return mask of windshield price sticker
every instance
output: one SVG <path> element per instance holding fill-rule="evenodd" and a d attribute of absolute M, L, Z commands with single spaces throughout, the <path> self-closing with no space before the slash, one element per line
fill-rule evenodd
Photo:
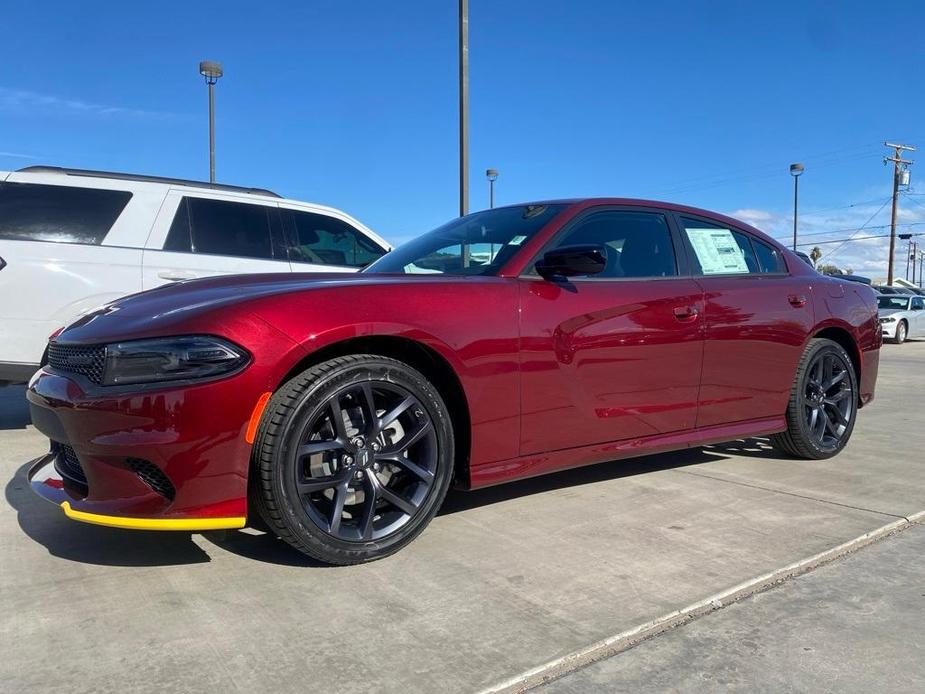
<path fill-rule="evenodd" d="M 700 263 L 704 275 L 719 274 L 736 274 L 749 272 L 744 256 L 730 229 L 704 228 L 686 228 L 686 232 Z"/>

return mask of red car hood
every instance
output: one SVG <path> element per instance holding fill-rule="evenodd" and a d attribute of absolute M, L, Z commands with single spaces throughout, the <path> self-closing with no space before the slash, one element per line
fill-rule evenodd
<path fill-rule="evenodd" d="M 171 329 L 182 331 L 189 329 L 189 323 L 207 314 L 214 318 L 215 313 L 242 304 L 274 296 L 304 293 L 322 289 L 368 287 L 376 285 L 429 285 L 476 281 L 487 278 L 438 275 L 422 275 L 347 273 L 272 273 L 274 274 L 230 275 L 182 281 L 122 298 L 85 315 L 67 327 L 57 338 L 61 342 L 88 344 L 170 333 Z"/>

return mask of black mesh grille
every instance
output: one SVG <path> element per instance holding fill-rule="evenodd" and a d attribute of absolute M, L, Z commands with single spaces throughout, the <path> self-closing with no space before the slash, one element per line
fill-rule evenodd
<path fill-rule="evenodd" d="M 62 444 L 57 444 L 57 449 L 58 453 L 55 459 L 55 467 L 57 471 L 63 478 L 72 483 L 85 487 L 87 486 L 87 480 L 77 455 L 72 447 Z"/>
<path fill-rule="evenodd" d="M 60 371 L 81 374 L 97 385 L 102 382 L 105 364 L 105 347 L 98 345 L 85 346 L 71 345 L 64 345 L 52 342 L 49 346 L 48 353 L 48 362 L 51 367 Z"/>
<path fill-rule="evenodd" d="M 175 488 L 169 479 L 162 470 L 152 463 L 146 460 L 134 458 L 127 458 L 126 462 L 131 469 L 149 486 L 157 493 L 172 501 L 175 496 Z"/>

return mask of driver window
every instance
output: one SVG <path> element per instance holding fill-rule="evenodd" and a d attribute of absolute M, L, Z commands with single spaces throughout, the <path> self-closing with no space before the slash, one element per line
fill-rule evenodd
<path fill-rule="evenodd" d="M 925 299 L 918 297 L 912 299 L 912 310 L 921 310 L 925 309 Z"/>
<path fill-rule="evenodd" d="M 581 221 L 555 242 L 554 248 L 585 244 L 598 244 L 604 247 L 606 258 L 606 265 L 603 272 L 592 277 L 597 278 L 648 278 L 677 276 L 678 270 L 668 224 L 664 215 L 656 213 L 611 210 L 594 213 Z"/>

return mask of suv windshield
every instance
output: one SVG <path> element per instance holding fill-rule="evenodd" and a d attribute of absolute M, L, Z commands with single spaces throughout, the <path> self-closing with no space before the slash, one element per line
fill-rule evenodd
<path fill-rule="evenodd" d="M 905 296 L 880 296 L 878 299 L 878 309 L 897 309 L 906 310 L 909 302 L 909 298 Z"/>
<path fill-rule="evenodd" d="M 363 272 L 378 273 L 479 275 L 493 275 L 532 237 L 549 221 L 567 206 L 563 204 L 541 204 L 499 208 L 479 212 L 457 219 L 400 246 L 366 268 Z"/>

